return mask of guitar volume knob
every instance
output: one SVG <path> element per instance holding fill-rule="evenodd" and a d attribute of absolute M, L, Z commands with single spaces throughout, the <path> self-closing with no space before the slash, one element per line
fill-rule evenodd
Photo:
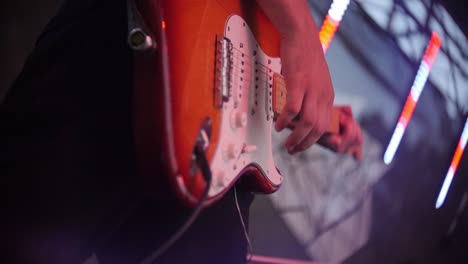
<path fill-rule="evenodd" d="M 247 113 L 245 112 L 237 111 L 233 111 L 231 115 L 231 124 L 232 128 L 241 128 L 246 127 L 247 123 Z"/>
<path fill-rule="evenodd" d="M 230 160 L 236 158 L 239 152 L 240 152 L 240 148 L 235 144 L 234 144 L 230 143 L 232 144 L 227 144 L 224 148 L 224 156 L 226 160 Z"/>

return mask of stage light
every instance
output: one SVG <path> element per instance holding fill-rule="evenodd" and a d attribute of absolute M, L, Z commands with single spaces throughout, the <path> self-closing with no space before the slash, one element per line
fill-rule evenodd
<path fill-rule="evenodd" d="M 320 41 L 322 45 L 323 51 L 325 54 L 338 28 L 340 23 L 349 3 L 349 0 L 334 0 L 322 25 L 319 35 Z"/>
<path fill-rule="evenodd" d="M 440 208 L 444 202 L 450 186 L 454 177 L 465 148 L 468 138 L 468 117 L 467 119 L 464 128 L 457 146 L 453 157 L 448 171 L 444 180 L 443 184 L 436 201 L 436 206 L 435 204 L 436 209 Z"/>
<path fill-rule="evenodd" d="M 437 33 L 433 32 L 427 47 L 416 76 L 408 96 L 389 144 L 384 155 L 384 160 L 385 164 L 390 164 L 392 161 L 408 124 L 409 123 L 420 96 L 423 90 L 431 69 L 441 45 L 441 40 Z"/>

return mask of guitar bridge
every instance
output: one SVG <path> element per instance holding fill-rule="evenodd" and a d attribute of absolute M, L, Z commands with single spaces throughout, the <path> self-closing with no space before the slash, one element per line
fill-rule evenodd
<path fill-rule="evenodd" d="M 217 36 L 216 45 L 216 54 L 215 58 L 216 62 L 215 73 L 214 96 L 214 103 L 215 107 L 220 108 L 222 107 L 223 103 L 228 101 L 231 95 L 232 85 L 231 74 L 233 62 L 233 46 L 230 40 L 223 37 Z"/>

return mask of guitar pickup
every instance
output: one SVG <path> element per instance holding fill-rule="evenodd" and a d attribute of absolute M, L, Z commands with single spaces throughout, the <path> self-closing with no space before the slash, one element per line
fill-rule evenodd
<path fill-rule="evenodd" d="M 214 97 L 214 106 L 217 108 L 221 108 L 224 102 L 227 102 L 231 96 L 232 84 L 231 76 L 233 64 L 233 46 L 230 40 L 223 37 L 217 36 L 216 44 L 215 69 Z"/>
<path fill-rule="evenodd" d="M 272 98 L 273 116 L 274 120 L 276 120 L 282 111 L 282 110 L 286 104 L 287 91 L 286 88 L 285 82 L 283 76 L 277 73 L 273 73 L 273 81 Z"/>

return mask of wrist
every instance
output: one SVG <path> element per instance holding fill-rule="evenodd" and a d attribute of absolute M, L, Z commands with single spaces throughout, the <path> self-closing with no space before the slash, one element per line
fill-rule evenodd
<path fill-rule="evenodd" d="M 314 34 L 318 37 L 318 32 L 317 27 L 313 19 L 309 6 L 305 0 L 257 0 L 257 2 L 283 38 L 292 37 L 302 34 L 303 35 L 307 35 Z"/>
<path fill-rule="evenodd" d="M 309 10 L 305 10 L 306 14 L 299 16 L 294 17 L 287 23 L 283 23 L 283 26 L 278 27 L 278 30 L 282 38 L 294 38 L 298 36 L 318 36 L 318 30 L 316 25 L 312 17 L 309 12 Z"/>

